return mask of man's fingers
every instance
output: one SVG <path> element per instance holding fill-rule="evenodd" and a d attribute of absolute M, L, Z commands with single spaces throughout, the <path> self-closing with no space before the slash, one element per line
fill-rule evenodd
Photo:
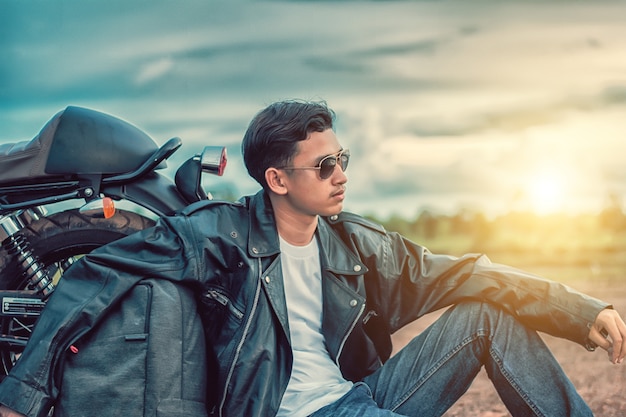
<path fill-rule="evenodd" d="M 622 362 L 626 356 L 626 324 L 618 315 L 618 320 L 616 321 L 617 333 L 620 337 L 618 339 L 614 339 L 613 346 L 614 352 L 614 356 L 616 356 L 617 363 L 622 363 Z"/>
<path fill-rule="evenodd" d="M 612 363 L 621 363 L 626 355 L 626 345 L 625 341 L 626 337 L 626 325 L 618 314 L 615 311 L 611 318 L 604 327 L 611 342 L 612 353 L 611 357 Z"/>
<path fill-rule="evenodd" d="M 604 334 L 603 334 L 595 326 L 591 328 L 589 335 L 589 339 L 599 347 L 603 349 L 608 351 L 612 346 L 611 342 L 608 340 Z"/>
<path fill-rule="evenodd" d="M 597 316 L 594 325 L 590 331 L 589 335 L 589 339 L 608 352 L 612 363 L 621 363 L 626 356 L 626 324 L 620 316 L 615 310 L 605 309 Z"/>

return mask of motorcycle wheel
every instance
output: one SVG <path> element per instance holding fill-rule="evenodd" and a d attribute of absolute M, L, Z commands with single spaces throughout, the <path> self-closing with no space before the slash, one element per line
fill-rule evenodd
<path fill-rule="evenodd" d="M 46 269 L 56 284 L 70 265 L 82 256 L 99 247 L 153 225 L 154 221 L 132 212 L 117 210 L 114 216 L 108 219 L 91 217 L 83 215 L 76 210 L 68 210 L 35 221 L 19 232 L 28 240 L 32 252 Z M 0 289 L 11 290 L 26 290 L 29 284 L 5 247 L 0 247 Z M 0 335 L 25 341 L 29 338 L 37 317 L 14 317 L 0 319 Z M 9 344 L 4 344 L 0 350 L 0 380 L 9 372 L 20 356 L 24 343 Z"/>

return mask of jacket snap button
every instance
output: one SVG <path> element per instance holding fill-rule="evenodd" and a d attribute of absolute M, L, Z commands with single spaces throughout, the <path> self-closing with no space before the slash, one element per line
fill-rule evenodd
<path fill-rule="evenodd" d="M 354 271 L 357 272 L 361 271 L 361 265 L 355 265 L 353 268 Z"/>
<path fill-rule="evenodd" d="M 338 219 L 338 215 L 332 215 L 331 217 L 330 215 L 330 220 L 335 221 Z"/>
<path fill-rule="evenodd" d="M 269 276 L 267 276 L 265 277 L 265 281 L 268 285 L 269 284 L 271 280 Z"/>
<path fill-rule="evenodd" d="M 258 250 L 255 246 L 253 249 L 252 247 L 252 251 L 254 254 L 258 254 Z"/>
<path fill-rule="evenodd" d="M 356 299 L 352 299 L 350 302 L 350 306 L 352 307 L 356 307 L 358 303 Z"/>

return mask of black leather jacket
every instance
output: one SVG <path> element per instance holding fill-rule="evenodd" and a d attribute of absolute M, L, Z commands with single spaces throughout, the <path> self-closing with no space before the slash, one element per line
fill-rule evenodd
<path fill-rule="evenodd" d="M 29 416 L 44 416 L 58 393 L 55 378 L 63 352 L 103 316 L 110 306 L 142 278 L 151 277 L 183 282 L 197 287 L 201 308 L 215 366 L 211 373 L 214 413 L 223 416 L 273 416 L 277 411 L 291 371 L 292 358 L 276 228 L 269 200 L 262 191 L 237 203 L 205 202 L 194 204 L 178 215 L 163 219 L 154 227 L 101 248 L 74 265 L 66 275 L 50 300 L 20 361 L 0 386 L 0 402 Z M 320 244 L 323 281 L 323 331 L 329 353 L 346 378 L 356 381 L 380 367 L 392 352 L 390 334 L 426 313 L 468 299 L 492 302 L 508 310 L 530 327 L 583 344 L 597 313 L 608 305 L 560 285 L 505 266 L 491 264 L 485 256 L 469 255 L 459 258 L 435 254 L 356 215 L 343 213 L 319 220 L 317 235 Z"/>

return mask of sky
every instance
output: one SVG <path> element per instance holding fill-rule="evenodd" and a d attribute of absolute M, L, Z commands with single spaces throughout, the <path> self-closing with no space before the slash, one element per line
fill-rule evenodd
<path fill-rule="evenodd" d="M 326 101 L 337 113 L 336 133 L 343 146 L 351 149 L 346 210 L 383 217 L 392 215 L 413 216 L 423 210 L 453 214 L 462 209 L 497 215 L 513 210 L 532 210 L 538 214 L 594 212 L 602 209 L 610 198 L 621 203 L 626 192 L 626 175 L 624 130 L 626 105 L 626 1 L 405 1 L 401 2 L 313 1 L 276 2 L 170 1 L 0 0 L 0 144 L 32 139 L 53 115 L 69 105 L 88 107 L 118 116 L 145 130 L 159 144 L 176 135 L 185 145 L 171 158 L 167 174 L 205 145 L 227 145 L 230 160 L 224 177 L 204 180 L 208 191 L 228 188 L 238 195 L 256 192 L 258 185 L 248 178 L 240 153 L 240 141 L 251 117 L 272 101 L 295 98 Z"/>

